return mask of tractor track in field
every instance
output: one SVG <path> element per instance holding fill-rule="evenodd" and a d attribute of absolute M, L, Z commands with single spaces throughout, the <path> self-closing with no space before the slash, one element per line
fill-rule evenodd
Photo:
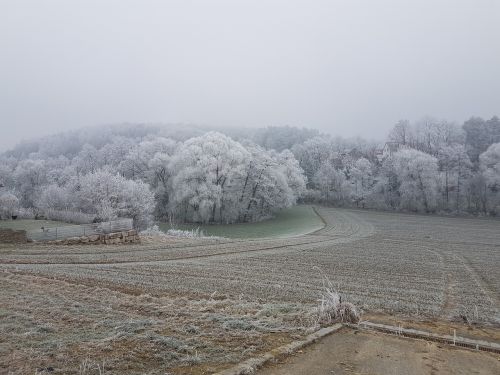
<path fill-rule="evenodd" d="M 477 272 L 471 265 L 469 261 L 465 257 L 454 254 L 454 256 L 459 260 L 468 274 L 470 278 L 474 281 L 480 291 L 491 301 L 494 306 L 500 306 L 500 301 L 495 292 L 482 278 Z M 497 313 L 498 315 L 498 309 L 496 309 Z"/>
<path fill-rule="evenodd" d="M 267 251 L 285 248 L 292 248 L 303 245 L 310 245 L 319 244 L 327 242 L 331 242 L 334 240 L 321 240 L 323 241 L 305 242 L 305 243 L 281 245 L 266 247 L 260 247 L 255 249 L 251 249 L 236 251 L 223 252 L 186 256 L 176 257 L 165 259 L 138 261 L 131 261 L 123 260 L 125 261 L 114 260 L 106 262 L 52 262 L 17 262 L 13 263 L 5 262 L 0 262 L 0 264 L 11 265 L 84 265 L 102 265 L 125 264 L 146 264 L 155 263 L 172 262 L 186 260 L 205 258 L 210 258 L 220 256 L 224 256 L 260 252 L 267 252 Z M 134 251 L 137 253 L 141 251 Z M 191 248 L 185 248 L 186 250 Z"/>
<path fill-rule="evenodd" d="M 291 244 L 277 245 L 252 249 L 212 253 L 208 254 L 202 254 L 186 256 L 173 257 L 165 259 L 149 260 L 113 260 L 107 261 L 85 262 L 10 262 L 0 261 L 0 264 L 11 265 L 9 266 L 22 265 L 93 265 L 142 264 L 149 264 L 170 262 L 185 261 L 196 259 L 204 259 L 222 256 L 243 255 L 251 253 L 265 253 L 280 249 L 288 249 L 291 251 L 300 251 L 300 246 L 306 245 L 309 247 L 313 245 L 320 245 L 337 244 L 341 240 L 343 242 L 352 235 L 340 236 L 336 238 L 329 237 L 325 239 L 295 243 Z M 187 250 L 191 248 L 191 247 L 187 248 L 181 248 Z M 216 244 L 211 246 L 217 248 Z M 139 251 L 135 251 L 135 253 L 140 253 L 140 249 Z"/>
<path fill-rule="evenodd" d="M 440 256 L 447 256 L 456 260 L 458 265 L 462 271 L 474 284 L 479 294 L 481 294 L 488 299 L 495 312 L 496 317 L 493 317 L 493 320 L 500 320 L 500 313 L 498 307 L 500 305 L 500 301 L 494 289 L 490 286 L 488 282 L 482 278 L 480 274 L 474 269 L 469 260 L 462 256 L 454 253 L 446 252 Z M 457 318 L 456 313 L 457 313 L 456 308 L 462 305 L 454 291 L 460 288 L 461 282 L 457 277 L 457 273 L 452 271 L 445 266 L 443 266 L 443 271 L 445 275 L 444 302 L 442 306 L 440 315 L 449 319 Z M 468 306 L 471 310 L 474 306 Z"/>
<path fill-rule="evenodd" d="M 16 253 L 17 256 L 31 257 L 53 255 L 61 256 L 102 255 L 137 254 L 138 256 L 145 255 L 149 252 L 161 252 L 161 255 L 168 255 L 165 259 L 139 260 L 119 260 L 115 259 L 97 260 L 92 262 L 80 261 L 39 261 L 35 260 L 25 261 L 0 259 L 0 264 L 12 266 L 21 265 L 101 265 L 126 264 L 147 264 L 219 257 L 223 256 L 244 255 L 250 253 L 266 253 L 281 249 L 288 249 L 292 251 L 300 251 L 300 247 L 305 245 L 310 246 L 334 244 L 348 242 L 371 235 L 373 231 L 373 227 L 354 215 L 341 214 L 339 223 L 329 223 L 316 208 L 315 212 L 325 224 L 323 228 L 308 234 L 282 239 L 265 239 L 237 240 L 214 244 L 214 243 L 191 244 L 187 246 L 177 245 L 164 248 L 160 245 L 128 250 L 93 252 L 75 252 L 55 253 L 51 252 L 23 253 Z M 170 251 L 181 250 L 185 252 L 203 248 L 204 254 L 181 255 L 168 257 Z M 255 248 L 236 250 L 232 251 L 239 244 L 245 244 Z M 231 250 L 206 253 L 207 250 Z"/>

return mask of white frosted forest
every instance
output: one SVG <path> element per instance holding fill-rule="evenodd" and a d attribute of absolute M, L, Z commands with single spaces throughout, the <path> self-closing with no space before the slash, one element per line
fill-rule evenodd
<path fill-rule="evenodd" d="M 300 202 L 316 202 L 329 205 L 414 212 L 489 215 L 500 215 L 500 120 L 494 116 L 491 120 L 472 118 L 461 125 L 427 118 L 417 122 L 399 121 L 383 143 L 359 139 L 348 139 L 322 134 L 314 130 L 289 127 L 273 127 L 254 129 L 207 131 L 197 127 L 148 125 L 122 125 L 83 129 L 21 143 L 0 156 L 0 214 L 2 218 L 19 217 L 41 217 L 78 223 L 132 216 L 139 227 L 146 227 L 153 220 L 201 223 L 229 223 L 258 221 L 270 217 L 277 211 Z"/>

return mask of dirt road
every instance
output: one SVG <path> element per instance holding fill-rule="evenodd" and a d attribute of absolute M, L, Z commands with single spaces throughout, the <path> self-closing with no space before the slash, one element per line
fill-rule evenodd
<path fill-rule="evenodd" d="M 468 375 L 474 374 L 493 375 L 500 374 L 500 356 L 494 354 L 458 349 L 420 340 L 401 338 L 383 334 L 344 329 L 325 338 L 316 344 L 307 348 L 302 352 L 284 359 L 283 362 L 269 365 L 257 372 L 257 375 L 357 375 L 398 375 L 402 374 L 409 375 L 459 374 Z"/>

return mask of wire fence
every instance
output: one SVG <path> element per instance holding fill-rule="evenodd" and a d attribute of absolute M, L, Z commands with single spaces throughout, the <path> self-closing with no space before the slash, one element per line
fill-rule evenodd
<path fill-rule="evenodd" d="M 87 224 L 62 226 L 58 227 L 44 228 L 43 227 L 37 230 L 31 230 L 26 233 L 28 239 L 36 241 L 47 241 L 63 239 L 100 234 L 105 234 L 130 230 L 133 229 L 133 219 L 125 218 L 106 222 Z"/>

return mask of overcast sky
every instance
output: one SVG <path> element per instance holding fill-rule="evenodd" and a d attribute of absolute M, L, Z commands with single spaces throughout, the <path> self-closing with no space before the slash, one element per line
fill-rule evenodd
<path fill-rule="evenodd" d="M 427 115 L 461 122 L 472 115 L 487 117 L 500 114 L 500 0 L 417 0 L 273 1 L 203 0 L 195 1 L 59 0 L 0 0 L 0 150 L 10 147 L 21 139 L 89 125 L 128 122 L 190 123 L 220 126 L 251 126 L 288 125 L 313 127 L 344 136 L 383 137 L 397 120 L 403 118 L 414 120 Z"/>

